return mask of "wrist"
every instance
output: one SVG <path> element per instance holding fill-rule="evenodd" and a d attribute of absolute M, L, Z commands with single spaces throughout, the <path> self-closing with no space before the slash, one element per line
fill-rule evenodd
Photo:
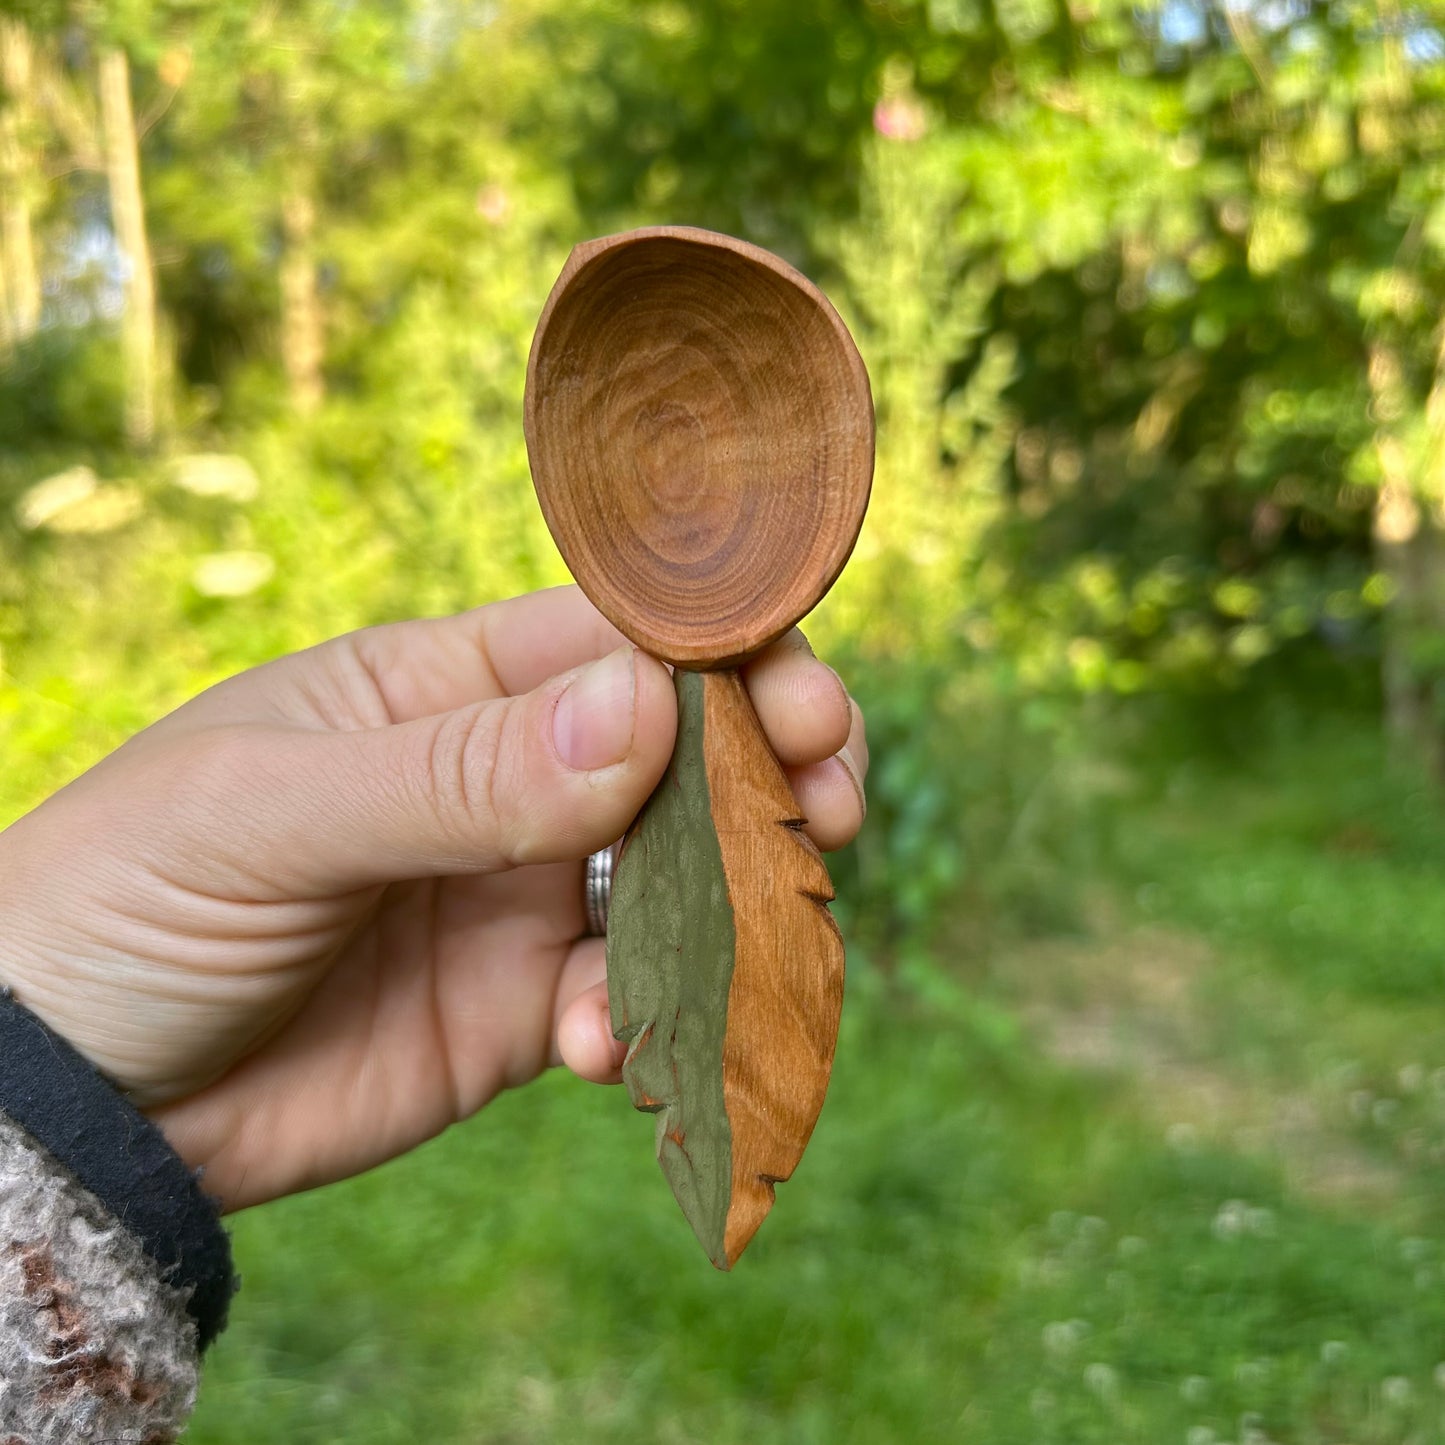
<path fill-rule="evenodd" d="M 200 1191 L 198 1180 L 161 1134 L 90 1062 L 8 990 L 0 989 L 0 1113 L 13 1121 L 129 1231 L 169 1285 L 183 1292 L 203 1349 L 223 1327 L 235 1285 L 228 1238 L 220 1226 L 218 1205 Z"/>

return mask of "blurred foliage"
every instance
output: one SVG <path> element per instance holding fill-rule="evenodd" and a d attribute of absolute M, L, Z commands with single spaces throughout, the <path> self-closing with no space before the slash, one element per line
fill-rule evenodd
<path fill-rule="evenodd" d="M 853 970 L 833 1086 L 809 1154 L 746 1259 L 727 1277 L 707 1268 L 646 1147 L 649 1123 L 560 1071 L 384 1171 L 240 1216 L 236 1233 L 248 1276 L 232 1328 L 211 1357 L 193 1436 L 207 1445 L 247 1445 L 259 1437 L 382 1442 L 502 1440 L 547 1445 L 580 1433 L 597 1442 L 947 1442 L 978 1438 L 1010 1445 L 1130 1445 L 1295 1442 L 1439 1445 L 1442 1429 L 1445 1232 L 1445 1015 L 1435 950 L 1435 988 L 1423 988 L 1421 941 L 1441 928 L 1445 825 L 1419 784 L 1381 787 L 1379 743 L 1353 725 L 1302 745 L 1286 709 L 1239 700 L 1212 755 L 1151 759 L 1129 804 L 1106 929 L 1015 946 L 957 979 Z M 1317 786 L 1322 769 L 1346 782 L 1333 794 Z M 605 1181 L 578 1209 L 578 1181 Z"/>
<path fill-rule="evenodd" d="M 9 164 L 44 263 L 42 326 L 11 341 L 0 381 L 0 734 L 10 755 L 0 812 L 10 816 L 146 718 L 224 672 L 347 626 L 466 605 L 565 577 L 531 498 L 519 420 L 526 353 L 543 296 L 573 240 L 608 228 L 659 220 L 715 224 L 776 247 L 820 277 L 854 328 L 871 370 L 881 430 L 875 500 L 853 564 L 814 621 L 820 643 L 848 661 L 885 749 L 871 837 L 854 860 L 863 931 L 917 948 L 960 882 L 1007 914 L 1064 911 L 1086 784 L 1073 766 L 1079 719 L 1160 690 L 1199 700 L 1263 676 L 1302 676 L 1289 657 L 1320 650 L 1367 670 L 1391 635 L 1378 621 L 1413 574 L 1375 538 L 1392 465 L 1423 538 L 1445 515 L 1445 397 L 1438 299 L 1445 291 L 1445 35 L 1432 8 L 1365 4 L 976 0 L 737 0 L 265 5 L 139 0 L 123 7 L 23 6 L 35 50 L 34 94 L 8 97 L 20 125 Z M 169 428 L 148 454 L 127 452 L 114 318 L 129 302 L 95 147 L 95 54 L 116 43 L 129 52 L 164 347 Z M 296 395 L 287 265 L 303 242 L 302 269 L 324 339 L 317 406 Z M 187 457 L 244 457 L 260 481 L 244 495 L 186 490 Z M 1415 675 L 1445 674 L 1436 616 L 1422 602 L 1404 646 Z M 94 469 L 94 488 L 56 508 L 34 489 L 80 465 Z M 300 194 L 313 217 L 299 242 L 285 206 Z"/>
<path fill-rule="evenodd" d="M 1438 1440 L 1441 1115 L 1439 800 L 1418 775 L 1445 738 L 1445 15 L 1437 0 L 252 0 L 0 1 L 0 39 L 24 33 L 33 63 L 0 101 L 0 824 L 155 716 L 224 674 L 353 626 L 471 605 L 566 578 L 531 494 L 520 420 L 527 351 L 546 292 L 575 240 L 650 221 L 714 225 L 777 249 L 825 285 L 868 360 L 880 425 L 875 497 L 854 560 L 808 627 L 864 703 L 873 747 L 869 826 L 837 866 L 854 989 L 828 1122 L 750 1280 L 697 1282 L 682 1233 L 662 1241 L 653 1275 L 593 1237 L 628 1238 L 662 1197 L 631 1118 L 545 1086 L 501 1102 L 496 1119 L 380 1176 L 243 1223 L 251 1303 L 213 1370 L 197 1439 L 558 1439 L 585 1415 L 599 1440 L 1216 1440 Z M 107 46 L 128 55 L 164 362 L 156 444 L 128 448 L 120 322 L 134 277 L 115 240 L 94 80 Z M 1173 998 L 1204 1043 L 1180 1053 L 1181 1020 L 1129 1014 L 1146 1066 L 1082 1083 L 1070 1066 L 1098 1040 L 1051 1034 L 1047 937 L 1066 934 L 1087 980 L 1064 1004 L 1089 1023 L 1124 953 L 1123 998 Z M 1255 1150 L 1246 1094 L 1270 1091 L 1288 1127 Z M 575 1179 L 638 1169 L 576 1220 Z M 1291 1157 L 1337 1162 L 1345 1183 L 1296 1188 Z M 1340 1191 L 1386 1171 L 1367 1219 L 1340 1214 Z M 1412 754 L 1393 767 L 1372 719 L 1383 705 Z M 37 254 L 38 328 L 25 319 L 24 238 Z M 408 1222 L 379 1236 L 379 1200 Z"/>

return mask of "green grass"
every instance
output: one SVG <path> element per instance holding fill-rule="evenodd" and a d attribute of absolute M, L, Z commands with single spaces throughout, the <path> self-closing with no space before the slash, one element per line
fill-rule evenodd
<path fill-rule="evenodd" d="M 1245 732 L 1234 750 L 1182 744 L 1102 759 L 1070 744 L 1046 754 L 972 701 L 931 721 L 929 696 L 905 706 L 873 701 L 882 760 L 868 845 L 840 870 L 857 936 L 878 941 L 872 963 L 856 947 L 834 1087 L 807 1159 L 734 1275 L 714 1273 L 688 1232 L 651 1157 L 651 1125 L 614 1092 L 551 1076 L 407 1158 L 362 1179 L 240 1216 L 234 1230 L 245 1287 L 209 1364 L 190 1440 L 513 1445 L 987 1441 L 991 1445 L 1445 1444 L 1445 807 L 1412 779 L 1391 777 L 1368 719 L 1306 718 Z M 0 730 L 11 762 L 0 782 L 0 817 L 11 816 L 143 721 L 161 693 L 182 695 L 221 663 L 182 649 L 138 691 L 102 658 L 94 679 L 63 662 L 59 642 L 26 649 L 0 699 Z M 890 921 L 905 923 L 896 970 L 882 958 Z M 965 915 L 928 930 L 938 910 Z"/>
<path fill-rule="evenodd" d="M 621 1094 L 550 1077 L 410 1157 L 363 1179 L 238 1218 L 235 1244 L 247 1279 L 229 1332 L 213 1353 L 192 1438 L 203 1445 L 262 1440 L 379 1442 L 948 1442 L 1434 1442 L 1445 1438 L 1445 1013 L 1427 940 L 1445 935 L 1445 890 L 1433 885 L 1444 832 L 1431 818 L 1396 811 L 1372 743 L 1353 734 L 1265 772 L 1195 764 L 1121 806 L 1094 890 L 1093 931 L 966 960 L 941 959 L 927 995 L 866 964 L 856 967 L 832 1094 L 806 1162 L 734 1275 L 715 1274 L 688 1233 L 650 1157 L 651 1121 L 632 1114 Z M 1067 1043 L 1086 1016 L 1104 1041 L 1085 1057 Z M 1308 933 L 1288 917 L 1299 906 L 1320 910 Z M 1360 771 L 1340 772 L 1342 747 Z"/>

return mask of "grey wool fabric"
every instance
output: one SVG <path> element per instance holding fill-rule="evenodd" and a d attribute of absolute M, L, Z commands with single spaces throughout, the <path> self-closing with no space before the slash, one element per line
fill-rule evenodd
<path fill-rule="evenodd" d="M 0 1445 L 165 1444 L 177 1440 L 195 1402 L 199 1367 L 197 1330 L 186 1309 L 186 1294 L 166 1283 L 134 1235 L 7 1115 L 0 1111 Z"/>

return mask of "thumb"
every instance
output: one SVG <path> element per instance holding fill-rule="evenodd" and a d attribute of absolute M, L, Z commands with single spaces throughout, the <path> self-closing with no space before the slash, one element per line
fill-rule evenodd
<path fill-rule="evenodd" d="M 675 740 L 676 706 L 671 677 L 661 663 L 629 646 L 550 680 L 528 694 L 472 704 L 452 712 L 379 729 L 319 735 L 288 792 L 305 818 L 296 856 L 302 873 L 321 891 L 358 888 L 414 877 L 492 871 L 517 865 L 578 859 L 615 841 L 636 816 L 666 768 Z"/>

